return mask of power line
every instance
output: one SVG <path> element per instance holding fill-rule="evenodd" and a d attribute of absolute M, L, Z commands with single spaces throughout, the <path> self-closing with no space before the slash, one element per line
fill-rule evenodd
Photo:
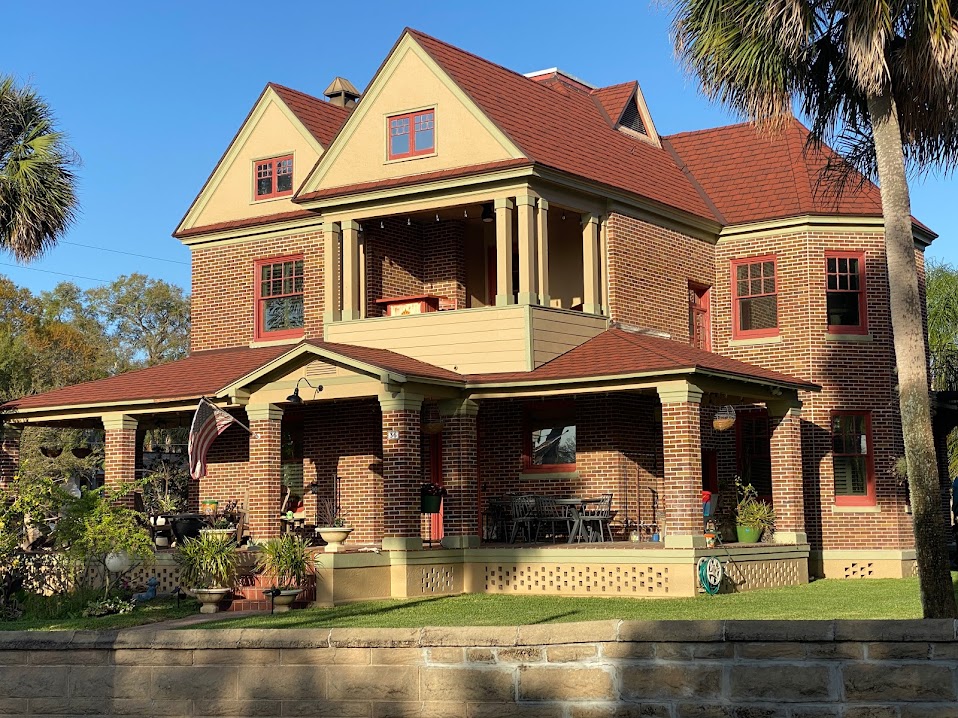
<path fill-rule="evenodd" d="M 67 241 L 62 241 L 59 243 L 80 247 L 102 251 L 109 252 L 153 260 L 166 262 L 183 265 L 188 265 L 188 262 L 150 256 L 119 250 Z"/>
<path fill-rule="evenodd" d="M 76 279 L 81 279 L 98 282 L 99 283 L 108 283 L 112 280 L 107 280 L 60 272 L 15 264 L 0 262 L 0 266 L 4 266 L 31 271 L 51 274 Z"/>

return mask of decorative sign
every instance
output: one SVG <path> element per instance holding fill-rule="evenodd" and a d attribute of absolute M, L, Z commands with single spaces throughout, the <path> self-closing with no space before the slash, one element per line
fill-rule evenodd
<path fill-rule="evenodd" d="M 387 433 L 387 440 L 397 440 L 400 436 L 400 432 L 397 430 L 388 430 Z"/>

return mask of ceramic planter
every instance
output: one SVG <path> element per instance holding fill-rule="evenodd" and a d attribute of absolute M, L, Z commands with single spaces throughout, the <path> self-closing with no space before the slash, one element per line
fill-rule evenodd
<path fill-rule="evenodd" d="M 282 589 L 278 595 L 273 597 L 273 609 L 274 613 L 281 613 L 290 611 L 292 604 L 301 591 L 300 587 L 291 589 Z"/>
<path fill-rule="evenodd" d="M 326 552 L 339 552 L 343 550 L 343 543 L 354 529 L 347 527 L 317 527 L 316 531 L 328 545 L 324 548 Z"/>
<path fill-rule="evenodd" d="M 740 525 L 736 525 L 737 538 L 739 543 L 759 543 L 762 532 L 762 527 L 748 527 L 738 524 Z"/>
<path fill-rule="evenodd" d="M 194 593 L 201 604 L 200 613 L 208 614 L 219 612 L 220 608 L 219 605 L 226 597 L 231 590 L 227 588 L 212 588 L 210 589 L 194 589 Z"/>

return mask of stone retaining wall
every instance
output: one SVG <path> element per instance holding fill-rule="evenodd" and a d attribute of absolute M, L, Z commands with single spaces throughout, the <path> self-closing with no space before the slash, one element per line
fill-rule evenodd
<path fill-rule="evenodd" d="M 716 716 L 743 718 L 940 718 L 958 716 L 958 646 L 955 621 L 687 622 L 606 622 L 482 628 L 279 630 L 128 630 L 117 632 L 0 633 L 0 714 L 35 716 L 64 715 L 131 716 L 321 716 L 325 718 L 486 718 L 629 718 L 634 717 L 705 718 Z"/>

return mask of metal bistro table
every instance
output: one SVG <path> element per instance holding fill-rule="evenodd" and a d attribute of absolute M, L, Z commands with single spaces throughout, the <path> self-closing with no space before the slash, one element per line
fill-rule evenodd
<path fill-rule="evenodd" d="M 583 538 L 589 543 L 589 538 L 584 529 L 584 523 L 582 520 L 582 515 L 587 505 L 600 503 L 602 498 L 561 498 L 554 500 L 556 504 L 569 507 L 573 515 L 574 523 L 568 539 L 568 543 L 572 543 Z"/>

